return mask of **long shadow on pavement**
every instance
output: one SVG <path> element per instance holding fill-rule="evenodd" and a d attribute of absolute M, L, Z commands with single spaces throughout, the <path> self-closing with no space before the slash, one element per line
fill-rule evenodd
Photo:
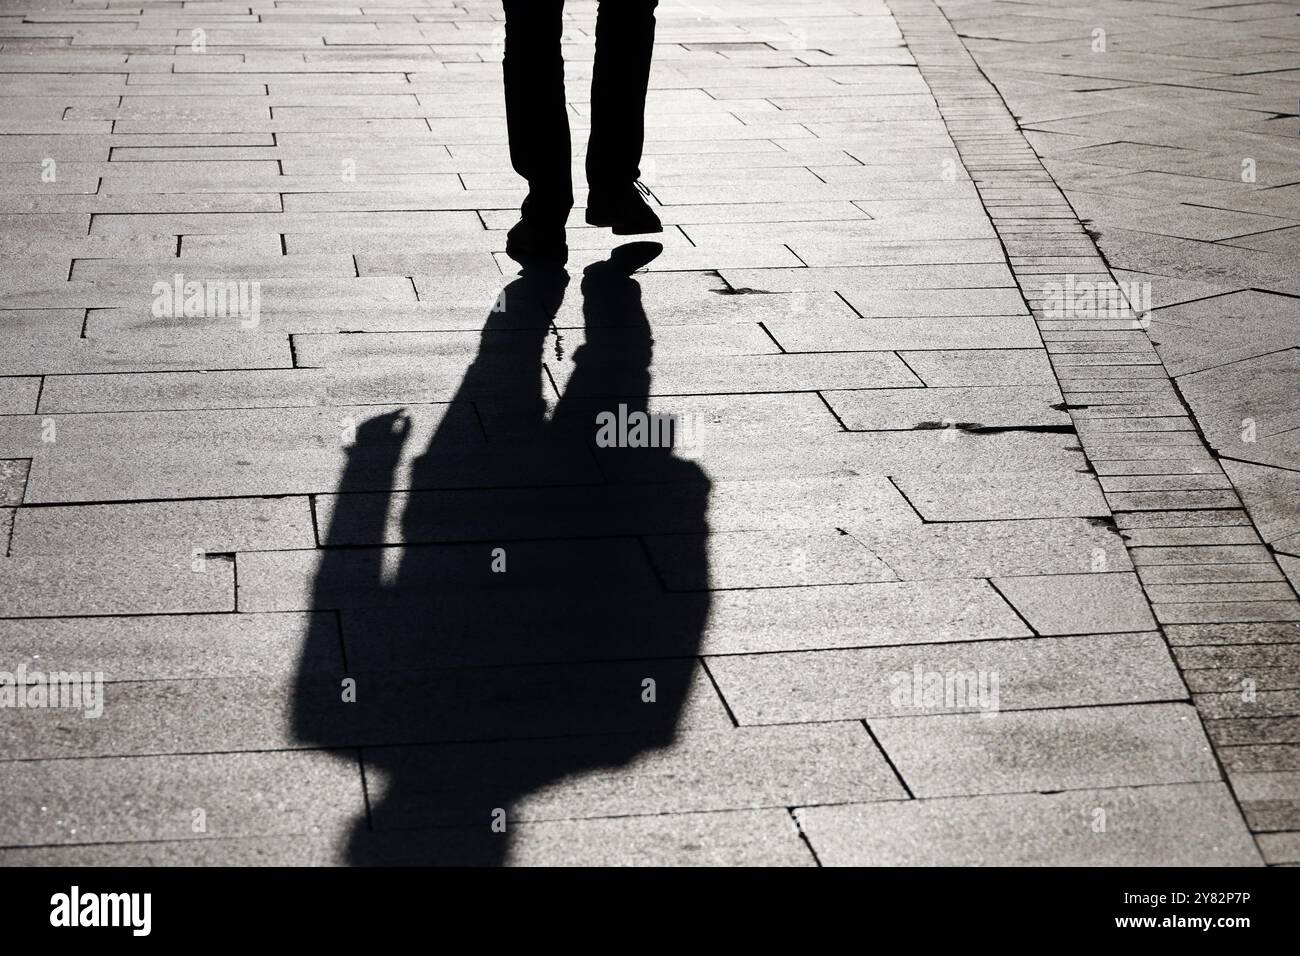
<path fill-rule="evenodd" d="M 633 272 L 659 252 L 658 245 L 634 242 L 586 269 L 581 284 L 585 342 L 574 354 L 565 393 L 548 418 L 543 393 L 543 350 L 563 347 L 552 322 L 569 281 L 565 272 L 527 270 L 504 289 L 486 322 L 477 355 L 427 448 L 411 467 L 408 495 L 384 491 L 402 483 L 398 466 L 411 429 L 403 412 L 378 415 L 360 425 L 333 502 L 313 593 L 314 614 L 298 677 L 294 721 L 302 746 L 338 748 L 340 759 L 362 759 L 367 813 L 356 820 L 346 859 L 352 863 L 496 865 L 508 861 L 520 821 L 597 816 L 608 810 L 589 791 L 546 789 L 566 777 L 618 766 L 672 742 L 689 696 L 705 679 L 696 656 L 709 609 L 705 546 L 709 484 L 702 470 L 667 447 L 632 447 L 634 434 L 619 448 L 596 442 L 598 413 L 631 423 L 647 408 L 653 342 Z M 674 551 L 674 578 L 697 583 L 700 590 L 669 592 L 662 586 L 641 536 L 654 533 L 684 534 Z M 471 435 L 457 409 L 472 411 L 479 428 Z"/>

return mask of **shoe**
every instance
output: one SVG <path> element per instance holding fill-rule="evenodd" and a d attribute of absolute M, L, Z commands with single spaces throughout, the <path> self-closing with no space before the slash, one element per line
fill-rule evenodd
<path fill-rule="evenodd" d="M 625 188 L 609 191 L 592 189 L 589 193 L 585 222 L 594 226 L 610 227 L 615 235 L 658 233 L 664 231 L 661 221 L 645 200 L 650 191 L 638 181 Z"/>
<path fill-rule="evenodd" d="M 521 264 L 527 261 L 562 264 L 567 261 L 568 253 L 564 224 L 543 224 L 530 216 L 524 216 L 507 232 L 506 254 Z"/>

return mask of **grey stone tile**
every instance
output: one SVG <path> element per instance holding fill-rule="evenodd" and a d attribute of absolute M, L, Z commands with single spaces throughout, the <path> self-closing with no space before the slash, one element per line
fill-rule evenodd
<path fill-rule="evenodd" d="M 364 814 L 363 786 L 355 755 L 319 752 L 155 756 L 30 762 L 11 776 L 6 812 L 0 816 L 0 842 L 10 846 L 111 843 L 147 840 L 194 840 L 197 819 L 206 827 L 206 838 L 308 833 L 335 827 Z"/>
<path fill-rule="evenodd" d="M 27 481 L 29 476 L 30 460 L 22 459 L 5 459 L 0 461 L 0 505 L 15 507 L 22 504 Z"/>
<path fill-rule="evenodd" d="M 1168 604 L 1156 605 L 1154 609 L 1158 620 L 1163 624 L 1171 624 L 1230 621 L 1235 622 L 1300 620 L 1300 604 L 1296 603 L 1293 595 L 1288 595 L 1288 601 L 1252 601 L 1232 602 L 1224 601 L 1201 604 Z"/>
<path fill-rule="evenodd" d="M 848 534 L 833 528 L 796 532 L 717 532 L 706 535 L 649 536 L 645 541 L 651 560 L 668 590 L 683 591 L 862 583 L 899 580 L 896 574 L 884 561 Z M 702 548 L 707 556 L 706 566 L 697 568 L 689 558 Z M 707 570 L 707 580 L 698 572 Z"/>
<path fill-rule="evenodd" d="M 1095 479 L 1086 473 L 1058 470 L 1039 473 L 991 473 L 971 475 L 927 475 L 923 473 L 899 474 L 891 480 L 927 521 L 970 521 L 1073 516 L 1109 516 L 1110 510 Z"/>
<path fill-rule="evenodd" d="M 22 509 L 16 521 L 10 554 L 16 556 L 95 554 L 128 555 L 142 553 L 179 556 L 192 555 L 195 550 L 208 554 L 315 547 L 309 502 L 305 497 L 293 498 L 252 498 L 92 505 Z"/>
<path fill-rule="evenodd" d="M 1264 623 L 1234 623 L 1210 625 L 1174 625 L 1166 628 L 1165 632 L 1172 646 L 1190 646 L 1240 644 L 1244 645 L 1300 643 L 1300 624 L 1289 622 L 1268 622 Z"/>
<path fill-rule="evenodd" d="M 0 561 L 0 617 L 204 612 L 233 610 L 235 591 L 233 562 L 226 556 L 209 556 L 198 573 L 194 569 L 189 551 L 176 555 L 140 555 L 121 562 L 114 556 L 90 553 L 64 554 L 55 559 L 48 555 L 13 557 Z"/>
<path fill-rule="evenodd" d="M 1070 425 L 1069 414 L 1058 407 L 1062 402 L 1059 391 L 1051 386 L 996 386 L 981 388 L 955 388 L 830 390 L 823 396 L 847 429 L 854 430 L 887 430 L 946 427 L 967 429 L 979 427 L 1012 428 L 1019 426 Z"/>
<path fill-rule="evenodd" d="M 1012 288 L 1014 281 L 1006 265 L 999 263 L 968 264 L 803 268 L 799 269 L 730 267 L 723 270 L 723 277 L 736 288 L 751 288 L 774 292 L 841 290 L 853 304 L 851 290 L 859 296 L 871 297 L 878 290 L 927 289 L 946 290 L 969 288 L 974 289 Z M 1002 310 L 995 314 L 1011 314 Z"/>
<path fill-rule="evenodd" d="M 916 797 L 1086 789 L 1219 780 L 1219 771 L 1194 709 L 1188 704 L 1158 703 L 1149 704 L 977 714 L 877 718 L 869 721 L 874 734 Z"/>
<path fill-rule="evenodd" d="M 973 316 L 959 320 L 940 317 L 866 318 L 843 322 L 810 322 L 805 319 L 777 319 L 766 324 L 770 332 L 787 352 L 861 351 L 911 349 L 1010 349 L 1037 348 L 1042 344 L 1032 319 L 1027 316 L 987 317 Z"/>
<path fill-rule="evenodd" d="M 1253 831 L 1288 831 L 1300 829 L 1300 800 L 1295 796 L 1300 790 L 1300 773 L 1293 771 L 1275 772 L 1249 772 L 1231 773 L 1230 780 L 1247 820 Z"/>
<path fill-rule="evenodd" d="M 11 670 L 25 661 L 29 669 L 52 671 L 103 672 L 105 682 L 174 680 L 244 676 L 289 679 L 297 668 L 337 671 L 343 666 L 339 650 L 325 641 L 308 643 L 303 640 L 310 626 L 337 632 L 337 623 L 328 612 L 296 614 L 193 614 L 0 620 L 0 641 L 6 649 L 5 668 Z"/>
<path fill-rule="evenodd" d="M 351 452 L 353 430 L 398 410 L 382 406 L 340 406 L 319 409 L 263 410 L 56 416 L 57 442 L 41 443 L 41 418 L 0 418 L 0 452 L 34 458 L 26 499 L 30 503 L 276 495 L 335 491 L 341 466 Z M 411 424 L 398 460 L 408 462 L 427 446 L 430 437 L 445 419 L 450 435 L 465 436 L 467 461 L 482 451 L 481 431 L 469 410 L 435 405 L 408 409 Z M 375 463 L 372 488 L 386 487 L 393 481 L 379 464 L 388 457 L 387 442 L 365 443 L 357 453 Z M 124 445 L 134 450 L 130 457 L 120 455 Z"/>
<path fill-rule="evenodd" d="M 1296 472 L 1238 461 L 1222 460 L 1222 466 L 1240 495 L 1265 541 L 1271 543 L 1300 531 L 1300 508 L 1296 503 L 1300 496 L 1300 476 Z"/>
<path fill-rule="evenodd" d="M 1152 633 L 962 643 L 711 657 L 707 663 L 732 713 L 741 724 L 783 723 L 986 710 L 1001 711 L 1141 702 L 1185 697 L 1186 691 L 1160 635 Z M 957 674 L 970 683 L 954 684 Z"/>
<path fill-rule="evenodd" d="M 879 317 L 944 316 L 959 318 L 974 316 L 1013 316 L 1026 314 L 1024 302 L 1018 290 L 1010 288 L 949 289 L 945 288 L 859 291 L 849 286 L 838 289 L 857 313 L 865 318 Z"/>
<path fill-rule="evenodd" d="M 843 586 L 784 588 L 719 592 L 714 596 L 702 647 L 706 653 L 721 654 L 969 640 L 1026 636 L 1030 633 L 1006 603 L 984 581 L 963 581 L 886 583 Z"/>
<path fill-rule="evenodd" d="M 328 544 L 343 546 L 546 537 L 699 533 L 703 530 L 698 515 L 693 517 L 687 503 L 697 493 L 693 485 L 678 483 L 535 489 L 451 489 L 434 492 L 354 494 L 341 501 L 337 495 L 319 495 L 315 501 L 317 519 Z M 921 521 L 890 482 L 883 478 L 794 479 L 712 483 L 706 524 L 711 532 L 797 530 L 829 527 L 913 527 Z"/>
<path fill-rule="evenodd" d="M 923 524 L 917 529 L 849 529 L 859 544 L 875 553 L 904 580 L 995 576 L 999 575 L 1066 575 L 1100 566 L 1115 571 L 1129 568 L 1128 558 L 1121 541 L 1105 525 L 1082 519 L 1060 518 Z"/>
<path fill-rule="evenodd" d="M 647 751 L 636 739 L 588 738 L 519 743 L 510 742 L 393 749 L 372 769 L 377 753 L 363 751 L 369 787 L 372 773 L 381 779 L 371 789 L 374 827 L 383 830 L 405 826 L 486 821 L 509 794 L 509 766 L 579 766 L 596 768 L 573 781 L 558 781 L 528 794 L 508 809 L 508 818 L 521 822 L 646 814 L 772 808 L 862 800 L 894 800 L 906 796 L 884 759 L 859 723 L 837 723 L 812 726 L 746 728 L 680 735 L 671 748 Z M 384 775 L 406 781 L 405 789 L 388 788 L 381 782 Z M 461 770 L 473 768 L 482 775 L 472 778 L 460 777 Z M 453 778 L 465 784 L 454 790 Z M 620 768 L 608 766 L 630 760 Z"/>
<path fill-rule="evenodd" d="M 1136 574 L 1112 571 L 1107 573 L 1040 575 L 995 578 L 993 583 L 1039 634 L 1062 634 L 1145 630 L 1155 626 L 1147 600 Z"/>
<path fill-rule="evenodd" d="M 293 749 L 309 745 L 340 746 L 418 744 L 434 741 L 565 737 L 578 734 L 645 735 L 658 739 L 671 734 L 675 724 L 697 730 L 731 726 L 710 681 L 692 659 L 500 667 L 468 672 L 454 669 L 414 670 L 426 662 L 378 660 L 379 667 L 405 666 L 401 672 L 379 673 L 367 668 L 374 658 L 363 658 L 350 672 L 356 683 L 356 702 L 343 702 L 339 670 L 327 670 L 323 652 L 293 676 L 217 678 L 110 683 L 104 687 L 102 716 L 88 720 L 78 708 L 17 709 L 3 727 L 4 752 L 12 759 Z M 655 708 L 641 699 L 644 679 L 655 679 L 662 706 Z M 334 638 L 328 618 L 316 618 L 311 625 L 327 629 L 310 637 L 312 646 Z"/>
<path fill-rule="evenodd" d="M 1208 564 L 1163 564 L 1147 565 L 1140 568 L 1140 574 L 1144 582 L 1151 584 L 1206 583 L 1281 581 L 1283 577 L 1277 566 L 1262 556 L 1260 560 L 1234 563 Z M 1209 530 L 1241 530 L 1253 533 L 1249 528 L 1236 529 L 1192 528 L 1175 529 L 1170 527 L 1169 531 L 1195 532 Z M 1214 510 L 1200 513 L 1207 514 L 1242 514 L 1238 511 Z M 1158 512 L 1157 514 L 1187 514 L 1187 512 Z M 1134 533 L 1125 531 L 1126 535 Z"/>
<path fill-rule="evenodd" d="M 0 414 L 33 414 L 36 410 L 37 397 L 39 393 L 41 380 L 36 377 L 8 377 L 0 379 Z"/>
<path fill-rule="evenodd" d="M 1259 865 L 1260 857 L 1224 783 L 1211 782 L 1168 785 L 939 799 L 798 809 L 795 816 L 824 866 L 1184 866 Z"/>
<path fill-rule="evenodd" d="M 884 386 L 919 388 L 921 383 L 904 362 L 891 352 L 851 352 L 766 355 L 761 354 L 729 356 L 721 363 L 716 357 L 680 358 L 670 354 L 662 360 L 655 358 L 649 390 L 651 395 L 679 395 L 683 394 L 789 392 L 821 389 Z M 572 363 L 563 361 L 546 365 L 557 385 L 565 394 L 583 395 L 592 393 L 575 385 L 570 387 Z M 584 356 L 584 366 L 601 368 L 600 359 L 590 363 Z M 615 357 L 605 365 L 612 370 L 618 366 Z M 702 342 L 699 352 L 709 353 L 708 342 Z"/>
<path fill-rule="evenodd" d="M 1056 380 L 1045 351 L 1038 349 L 965 349 L 959 350 L 904 351 L 898 354 L 929 387 L 1054 385 Z"/>
<path fill-rule="evenodd" d="M 1259 835 L 1257 841 L 1265 862 L 1272 865 L 1300 863 L 1300 832 L 1294 831 L 1287 833 L 1272 833 Z"/>
<path fill-rule="evenodd" d="M 816 861 L 784 808 L 523 823 L 496 839 L 507 842 L 506 861 L 515 866 L 617 866 L 621 865 L 812 866 Z M 311 833 L 282 836 L 207 838 L 152 842 L 0 849 L 0 866 L 140 866 L 341 865 L 346 863 L 380 865 L 428 865 L 438 861 L 480 866 L 494 861 L 492 855 L 483 852 L 481 831 L 457 828 L 347 833 L 338 825 L 333 833 L 318 824 Z"/>
<path fill-rule="evenodd" d="M 520 866 L 811 866 L 816 862 L 785 808 L 677 814 L 530 823 L 521 823 L 514 834 L 508 856 L 510 864 Z"/>
<path fill-rule="evenodd" d="M 11 342 L 0 360 L 0 375 L 154 372 L 180 369 L 287 368 L 293 365 L 287 338 L 238 330 L 238 318 L 221 318 L 217 324 L 226 327 L 219 331 L 108 335 L 57 341 L 44 337 L 20 338 Z"/>
<path fill-rule="evenodd" d="M 211 838 L 200 837 L 152 842 L 97 843 L 0 848 L 0 866 L 19 867 L 75 866 L 80 867 L 107 866 L 253 866 L 282 865 L 321 866 L 342 864 L 347 858 L 347 842 L 342 835 L 296 834 L 288 837 L 267 835 L 253 837 Z"/>

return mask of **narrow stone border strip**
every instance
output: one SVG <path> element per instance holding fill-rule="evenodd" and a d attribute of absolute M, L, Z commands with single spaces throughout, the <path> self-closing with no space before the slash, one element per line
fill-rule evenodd
<path fill-rule="evenodd" d="M 1296 797 L 1300 764 L 1300 694 L 1288 682 L 1300 648 L 1300 599 L 1253 525 L 1232 484 L 1209 449 L 1146 334 L 1146 319 L 1133 311 L 1134 295 L 1124 295 L 1120 308 L 1072 310 L 1060 306 L 1080 292 L 1122 289 L 1069 203 L 1028 142 L 1001 97 L 932 0 L 887 0 L 1006 252 L 1013 273 L 1040 332 L 1085 453 L 1099 481 L 1151 605 L 1252 832 L 1280 834 L 1300 829 L 1300 801 Z"/>

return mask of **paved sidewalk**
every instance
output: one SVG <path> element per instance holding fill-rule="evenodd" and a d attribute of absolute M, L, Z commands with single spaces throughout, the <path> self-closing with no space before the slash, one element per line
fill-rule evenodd
<path fill-rule="evenodd" d="M 1075 192 L 1013 118 L 1015 85 L 983 73 L 946 17 L 969 13 L 924 1 L 662 3 L 644 173 L 667 226 L 658 251 L 571 223 L 569 277 L 517 272 L 501 251 L 522 191 L 508 163 L 500 92 L 500 6 L 491 0 L 397 0 L 377 8 L 309 3 L 30 4 L 0 1 L 0 324 L 0 670 L 104 672 L 103 716 L 41 706 L 0 710 L 0 758 L 8 762 L 0 862 L 202 863 L 1253 864 L 1300 862 L 1295 746 L 1297 602 L 1258 509 L 1242 510 L 1211 428 L 1191 421 L 1138 313 L 1062 311 L 1051 287 L 1128 280 L 1083 227 Z M 594 4 L 570 2 L 566 49 L 576 148 L 583 144 Z M 1010 29 L 1088 44 L 1080 18 L 1039 19 L 1023 4 Z M 637 414 L 673 416 L 673 446 L 637 447 Z M 1191 259 L 1150 324 L 1201 281 Z M 1292 17 L 1255 33 L 1294 47 Z M 1056 76 L 1050 45 L 1023 68 Z M 1280 269 L 1269 294 L 1294 294 Z"/>

